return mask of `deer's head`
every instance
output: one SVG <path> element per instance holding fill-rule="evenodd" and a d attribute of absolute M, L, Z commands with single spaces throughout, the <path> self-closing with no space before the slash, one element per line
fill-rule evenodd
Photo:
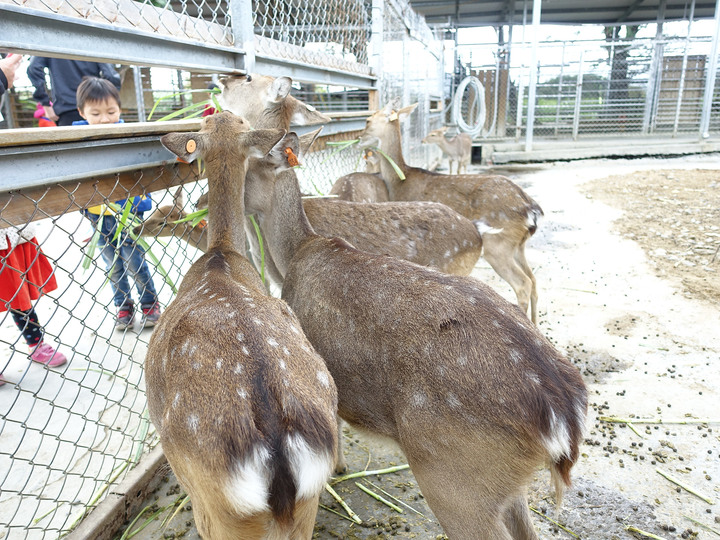
<path fill-rule="evenodd" d="M 377 145 L 378 140 L 382 141 L 388 137 L 390 130 L 395 129 L 399 129 L 399 124 L 413 112 L 418 105 L 418 103 L 402 108 L 398 110 L 394 110 L 390 102 L 381 109 L 376 112 L 367 119 L 365 130 L 361 133 L 359 143 L 361 147 Z"/>

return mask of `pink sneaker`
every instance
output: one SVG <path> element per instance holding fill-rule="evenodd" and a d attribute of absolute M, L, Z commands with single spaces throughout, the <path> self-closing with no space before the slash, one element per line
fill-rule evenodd
<path fill-rule="evenodd" d="M 38 343 L 38 345 L 31 349 L 30 357 L 32 361 L 43 364 L 49 367 L 57 367 L 66 363 L 67 359 L 65 355 L 61 353 L 45 342 Z"/>

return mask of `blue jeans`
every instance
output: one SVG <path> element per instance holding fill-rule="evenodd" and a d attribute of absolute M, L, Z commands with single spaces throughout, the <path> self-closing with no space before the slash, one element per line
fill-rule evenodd
<path fill-rule="evenodd" d="M 132 304 L 131 290 L 128 275 L 132 276 L 139 296 L 142 307 L 149 307 L 157 303 L 157 295 L 149 268 L 145 258 L 145 252 L 143 248 L 135 243 L 124 229 L 121 235 L 113 242 L 112 240 L 115 234 L 117 222 L 114 216 L 102 216 L 103 220 L 98 244 L 102 249 L 101 254 L 107 265 L 109 278 L 113 292 L 113 300 L 116 307 Z M 96 229 L 99 216 L 85 211 L 84 215 L 89 218 Z"/>

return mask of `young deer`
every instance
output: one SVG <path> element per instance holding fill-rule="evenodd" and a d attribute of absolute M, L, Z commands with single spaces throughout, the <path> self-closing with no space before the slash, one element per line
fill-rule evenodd
<path fill-rule="evenodd" d="M 243 179 L 249 153 L 266 153 L 283 136 L 284 130 L 250 130 L 248 123 L 226 111 L 206 118 L 200 133 L 167 134 L 160 139 L 167 148 L 191 161 L 202 156 L 207 169 L 209 186 L 209 250 L 187 271 L 175 300 L 164 312 L 149 343 L 145 372 L 150 417 L 157 429 L 169 463 L 191 498 L 199 534 L 207 539 L 311 539 L 320 494 L 335 462 L 337 445 L 336 390 L 331 375 L 300 329 L 299 321 L 283 301 L 266 295 L 258 274 L 243 255 L 245 243 L 243 224 Z"/>
<path fill-rule="evenodd" d="M 388 189 L 380 175 L 380 165 L 377 152 L 369 148 L 365 148 L 363 154 L 366 164 L 366 171 L 351 173 L 337 179 L 330 190 L 329 194 L 337 197 L 338 199 L 353 202 L 372 203 L 389 201 Z"/>
<path fill-rule="evenodd" d="M 275 263 L 285 278 L 282 295 L 298 316 L 306 334 L 325 361 L 338 387 L 338 412 L 348 423 L 395 440 L 404 452 L 427 502 L 451 539 L 483 538 L 488 540 L 537 539 L 526 503 L 525 489 L 540 465 L 549 464 L 559 498 L 579 453 L 587 407 L 587 391 L 577 369 L 560 354 L 519 309 L 475 279 L 444 274 L 397 259 L 359 251 L 340 238 L 328 239 L 315 234 L 305 214 L 296 175 L 292 169 L 267 177 L 268 186 L 247 180 L 247 210 L 256 212 Z M 298 152 L 298 144 L 286 139 L 290 155 Z M 180 157 L 189 162 L 192 156 L 180 152 Z"/>
<path fill-rule="evenodd" d="M 401 179 L 387 160 L 381 160 L 382 176 L 387 185 L 391 201 L 434 201 L 444 203 L 469 219 L 480 219 L 489 226 L 501 230 L 498 234 L 486 236 L 484 240 L 484 256 L 497 274 L 510 284 L 516 295 L 521 308 L 526 314 L 529 307 L 532 321 L 537 322 L 537 297 L 536 280 L 525 257 L 525 243 L 536 231 L 538 218 L 543 215 L 542 208 L 519 187 L 506 177 L 495 175 L 443 175 L 407 165 L 404 161 L 401 144 L 400 121 L 409 115 L 415 108 L 417 104 L 395 111 L 388 105 L 368 118 L 366 126 L 359 143 L 364 146 L 376 144 L 379 139 L 381 149 L 392 158 L 405 175 L 405 181 Z"/>
<path fill-rule="evenodd" d="M 184 203 L 181 185 L 176 191 L 173 197 L 173 204 L 159 207 L 141 224 L 132 229 L 135 235 L 143 237 L 163 237 L 174 236 L 186 241 L 191 245 L 203 252 L 207 252 L 207 240 L 208 236 L 206 233 L 207 221 L 203 220 L 194 227 L 190 221 L 176 223 L 188 216 L 184 209 Z M 204 206 L 207 207 L 207 201 Z"/>
<path fill-rule="evenodd" d="M 292 79 L 288 77 L 280 77 L 276 78 L 253 74 L 226 77 L 219 81 L 222 91 L 218 99 L 222 107 L 244 118 L 255 128 L 283 128 L 287 130 L 291 124 L 298 125 L 307 125 L 324 124 L 330 122 L 331 118 L 319 112 L 313 107 L 291 96 Z"/>
<path fill-rule="evenodd" d="M 467 133 L 459 133 L 451 138 L 446 138 L 447 127 L 443 127 L 432 131 L 421 141 L 425 144 L 437 144 L 443 152 L 448 158 L 449 174 L 453 175 L 453 163 L 457 163 L 456 170 L 456 174 L 467 173 L 467 166 L 471 163 L 472 145 L 472 139 Z"/>

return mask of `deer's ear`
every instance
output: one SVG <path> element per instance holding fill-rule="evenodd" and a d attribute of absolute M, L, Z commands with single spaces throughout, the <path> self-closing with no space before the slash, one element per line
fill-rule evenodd
<path fill-rule="evenodd" d="M 301 156 L 306 155 L 319 135 L 323 128 L 324 127 L 320 127 L 320 128 L 306 134 L 299 136 L 299 152 Z"/>
<path fill-rule="evenodd" d="M 269 92 L 269 101 L 273 103 L 278 103 L 286 99 L 291 91 L 292 81 L 291 77 L 278 77 L 273 82 Z"/>
<path fill-rule="evenodd" d="M 161 143 L 170 151 L 187 163 L 194 161 L 198 156 L 202 146 L 203 140 L 203 135 L 196 133 L 169 133 L 161 137 Z"/>
<path fill-rule="evenodd" d="M 246 147 L 248 152 L 248 157 L 262 158 L 266 156 L 273 148 L 285 135 L 286 131 L 282 129 L 259 129 L 243 133 L 239 137 L 240 144 Z"/>
<path fill-rule="evenodd" d="M 298 165 L 297 156 L 299 152 L 300 144 L 299 139 L 296 133 L 292 132 L 287 134 L 276 143 L 266 157 L 264 161 L 270 166 L 274 168 L 278 171 L 284 170 Z"/>
<path fill-rule="evenodd" d="M 405 107 L 397 111 L 397 114 L 401 122 L 405 120 L 416 108 L 418 105 L 418 103 L 415 103 L 415 104 Z"/>

